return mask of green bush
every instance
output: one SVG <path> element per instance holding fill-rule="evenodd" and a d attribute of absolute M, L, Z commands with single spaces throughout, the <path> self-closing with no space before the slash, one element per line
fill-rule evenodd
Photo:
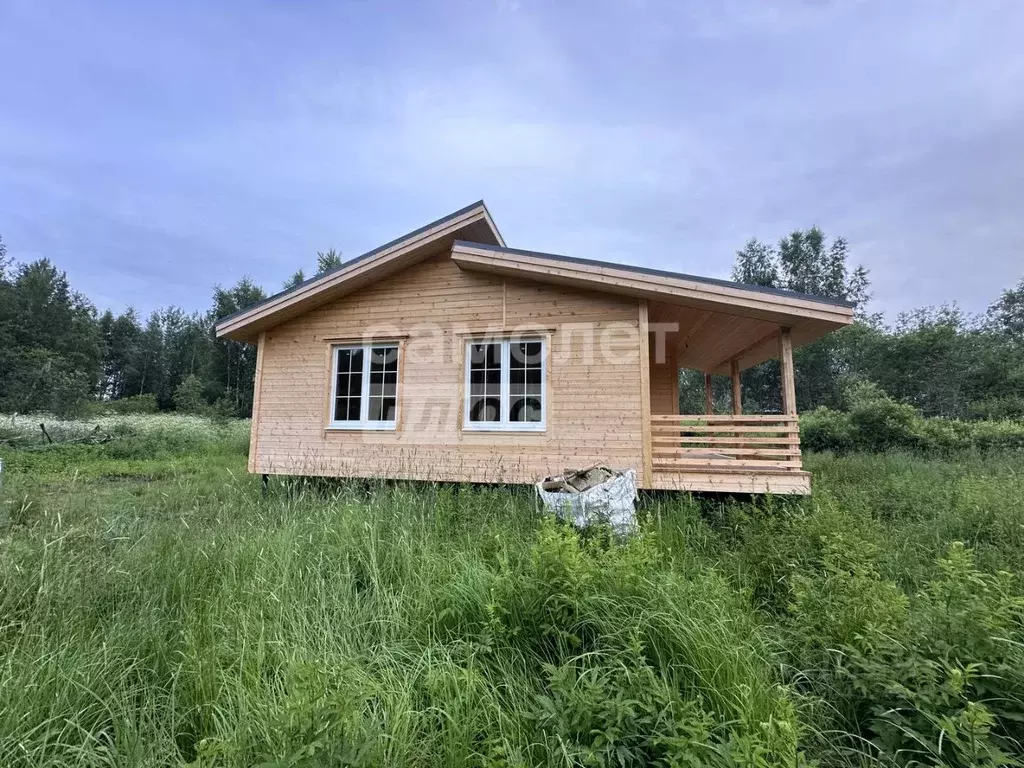
<path fill-rule="evenodd" d="M 157 398 L 155 394 L 151 393 L 146 393 L 109 401 L 106 405 L 110 412 L 118 415 L 141 414 L 150 414 L 157 413 L 158 409 Z"/>
<path fill-rule="evenodd" d="M 201 414 L 209 410 L 209 405 L 204 393 L 204 382 L 193 373 L 184 378 L 174 393 L 174 402 L 175 410 L 182 413 Z"/>
<path fill-rule="evenodd" d="M 929 452 L 1015 450 L 1024 449 L 1024 421 L 967 421 L 921 416 L 909 405 L 896 402 L 870 382 L 862 382 L 847 393 L 849 411 L 839 411 L 820 407 L 803 415 L 800 421 L 802 444 L 812 450 L 828 450 L 840 453 L 851 451 L 881 451 L 898 449 Z"/>
<path fill-rule="evenodd" d="M 863 381 L 851 394 L 850 420 L 856 437 L 855 445 L 860 448 L 871 446 L 873 450 L 883 450 L 893 448 L 911 448 L 918 447 L 918 423 L 921 419 L 912 406 L 894 401 L 874 385 Z"/>
<path fill-rule="evenodd" d="M 849 414 L 821 406 L 800 416 L 800 438 L 803 447 L 811 450 L 844 453 L 853 449 L 857 443 L 858 437 Z"/>
<path fill-rule="evenodd" d="M 1024 395 L 1016 392 L 1011 392 L 999 397 L 995 397 L 973 402 L 970 406 L 970 413 L 974 418 L 994 421 L 1013 420 L 1024 420 Z"/>
<path fill-rule="evenodd" d="M 802 573 L 795 580 L 794 599 L 787 628 L 790 652 L 814 691 L 831 703 L 842 730 L 867 737 L 878 756 L 890 762 L 949 766 L 1012 765 L 1024 744 L 1024 602 L 1014 591 L 1011 574 L 986 574 L 976 570 L 970 551 L 956 543 L 938 563 L 940 575 L 912 599 L 879 574 L 875 548 L 838 536 L 828 543 L 817 573 Z"/>
<path fill-rule="evenodd" d="M 887 765 L 1008 765 L 1024 751 L 1024 480 L 1019 457 L 1007 453 L 939 459 L 900 453 L 811 456 L 816 488 L 814 500 L 725 505 L 718 529 L 726 532 L 720 557 L 733 565 L 777 635 L 784 678 L 807 698 L 804 714 L 814 725 L 804 743 L 809 753 L 822 756 L 824 764 L 867 758 Z"/>

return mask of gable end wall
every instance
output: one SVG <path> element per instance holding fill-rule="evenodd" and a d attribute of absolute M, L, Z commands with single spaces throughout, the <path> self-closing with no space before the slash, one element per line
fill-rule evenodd
<path fill-rule="evenodd" d="M 446 252 L 266 332 L 260 358 L 258 425 L 254 423 L 250 468 L 257 473 L 487 482 L 531 482 L 547 474 L 599 462 L 640 470 L 642 444 L 639 351 L 639 306 L 637 300 L 475 274 L 459 270 Z M 469 432 L 462 430 L 463 350 L 466 333 L 526 327 L 549 331 L 547 430 L 543 433 Z M 360 339 L 371 326 L 376 338 L 403 337 L 398 424 L 396 432 L 325 430 L 330 381 L 328 370 L 330 340 Z"/>

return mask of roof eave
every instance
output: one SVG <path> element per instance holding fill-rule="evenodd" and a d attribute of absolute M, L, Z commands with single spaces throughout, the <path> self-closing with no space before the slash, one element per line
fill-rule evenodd
<path fill-rule="evenodd" d="M 453 234 L 466 227 L 480 221 L 484 222 L 497 242 L 504 247 L 504 240 L 483 200 L 480 200 L 359 256 L 322 275 L 313 278 L 217 321 L 215 331 L 217 338 L 228 338 L 241 341 L 250 341 L 267 328 L 274 316 L 301 302 L 313 301 L 317 297 L 343 285 L 355 275 L 363 274 L 377 265 L 400 256 L 410 250 L 423 247 L 434 241 Z"/>

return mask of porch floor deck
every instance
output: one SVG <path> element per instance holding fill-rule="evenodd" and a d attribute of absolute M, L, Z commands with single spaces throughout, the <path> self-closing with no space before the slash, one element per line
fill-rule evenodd
<path fill-rule="evenodd" d="M 718 471 L 709 469 L 705 471 L 688 471 L 654 470 L 649 489 L 698 492 L 740 493 L 786 495 L 806 495 L 811 493 L 811 473 L 804 471 L 780 471 L 776 472 L 745 470 L 724 470 Z"/>

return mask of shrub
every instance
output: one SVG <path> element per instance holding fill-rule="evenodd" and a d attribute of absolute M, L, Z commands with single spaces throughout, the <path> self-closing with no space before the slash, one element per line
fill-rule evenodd
<path fill-rule="evenodd" d="M 820 406 L 814 410 L 803 414 L 800 419 L 800 436 L 802 445 L 811 450 L 823 451 L 828 450 L 843 453 L 852 449 L 857 441 L 854 425 L 848 413 L 833 410 L 823 406 Z"/>
<path fill-rule="evenodd" d="M 921 419 L 912 406 L 895 401 L 870 382 L 862 382 L 852 394 L 852 404 L 849 415 L 854 432 L 856 446 L 863 449 L 882 450 L 893 448 L 913 448 L 918 446 L 918 423 Z"/>
<path fill-rule="evenodd" d="M 979 419 L 1000 421 L 1005 420 L 1024 420 L 1024 394 L 1012 392 L 1004 395 L 974 402 L 970 406 L 970 412 L 973 417 Z"/>
<path fill-rule="evenodd" d="M 965 421 L 935 417 L 924 418 L 910 405 L 896 402 L 871 382 L 861 382 L 847 391 L 846 400 L 850 411 L 842 412 L 820 407 L 803 415 L 800 421 L 801 439 L 806 448 L 844 453 L 851 450 L 878 451 L 897 449 L 930 452 L 1012 450 L 1024 449 L 1024 421 Z"/>
<path fill-rule="evenodd" d="M 193 373 L 185 377 L 175 390 L 173 401 L 176 410 L 181 413 L 200 414 L 208 410 L 209 406 L 204 394 L 204 385 L 201 379 Z"/>
<path fill-rule="evenodd" d="M 152 393 L 146 393 L 109 401 L 108 407 L 111 412 L 118 415 L 141 414 L 150 414 L 158 412 L 157 396 Z"/>
<path fill-rule="evenodd" d="M 967 422 L 965 429 L 969 431 L 972 444 L 981 449 L 1024 449 L 1024 421 L 980 421 L 980 422 Z"/>
<path fill-rule="evenodd" d="M 900 764 L 927 764 L 951 766 L 1012 765 L 1024 742 L 1024 601 L 1014 592 L 1011 574 L 985 574 L 975 569 L 971 552 L 956 542 L 938 562 L 939 576 L 912 599 L 879 574 L 876 548 L 837 534 L 826 543 L 818 573 L 802 572 L 796 578 L 787 636 L 793 664 L 809 682 L 815 692 L 832 703 L 842 729 L 867 739 L 879 757 Z"/>

